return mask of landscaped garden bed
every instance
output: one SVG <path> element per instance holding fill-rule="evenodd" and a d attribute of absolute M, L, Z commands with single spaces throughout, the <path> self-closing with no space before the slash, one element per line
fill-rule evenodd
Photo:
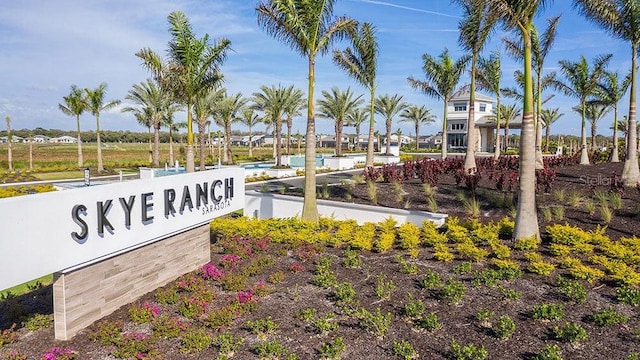
<path fill-rule="evenodd" d="M 35 289 L 29 294 L 0 301 L 0 359 L 111 359 L 122 358 L 177 359 L 334 358 L 355 359 L 637 359 L 640 352 L 640 249 L 637 189 L 620 187 L 615 175 L 619 175 L 623 164 L 575 165 L 567 161 L 547 168 L 539 177 L 538 201 L 542 238 L 511 241 L 513 202 L 512 159 L 497 167 L 486 166 L 473 178 L 444 167 L 446 162 L 433 163 L 444 168 L 437 175 L 422 171 L 423 177 L 405 179 L 402 172 L 386 166 L 372 183 L 319 186 L 319 196 L 338 200 L 437 211 L 451 214 L 445 227 L 438 229 L 426 222 L 422 227 L 390 221 L 359 226 L 353 221 L 322 220 L 315 226 L 293 219 L 250 220 L 244 219 L 217 219 L 212 224 L 212 262 L 116 311 L 66 342 L 54 341 L 51 323 L 51 286 Z"/>

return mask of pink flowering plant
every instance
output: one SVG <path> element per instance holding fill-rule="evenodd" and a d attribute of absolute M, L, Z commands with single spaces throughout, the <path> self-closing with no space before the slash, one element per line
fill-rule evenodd
<path fill-rule="evenodd" d="M 76 358 L 77 352 L 70 348 L 62 348 L 54 347 L 40 356 L 40 360 L 71 360 Z"/>
<path fill-rule="evenodd" d="M 254 291 L 255 290 L 251 289 L 248 291 L 239 291 L 237 294 L 237 298 L 239 303 L 241 304 L 245 304 L 251 302 L 255 302 L 254 295 Z"/>
<path fill-rule="evenodd" d="M 230 269 L 235 269 L 242 259 L 237 255 L 233 254 L 226 254 L 222 256 L 221 260 L 221 264 L 223 268 Z"/>
<path fill-rule="evenodd" d="M 152 303 L 146 301 L 141 304 L 135 305 L 129 308 L 129 313 L 131 320 L 137 323 L 150 323 L 156 317 L 160 314 L 160 307 Z"/>
<path fill-rule="evenodd" d="M 225 271 L 222 269 L 218 268 L 214 265 L 210 263 L 207 263 L 200 268 L 200 273 L 203 278 L 208 280 L 209 279 L 214 279 L 212 280 L 218 281 L 225 275 Z"/>
<path fill-rule="evenodd" d="M 304 268 L 302 264 L 298 262 L 293 262 L 289 267 L 289 271 L 293 272 L 291 273 L 296 273 L 304 271 Z"/>

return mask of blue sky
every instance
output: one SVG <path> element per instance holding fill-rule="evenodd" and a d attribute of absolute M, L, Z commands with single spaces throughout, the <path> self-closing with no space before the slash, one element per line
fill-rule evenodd
<path fill-rule="evenodd" d="M 0 16 L 0 117 L 11 116 L 13 129 L 42 127 L 75 130 L 75 119 L 64 115 L 57 107 L 72 85 L 94 88 L 104 81 L 108 83 L 107 100 L 123 99 L 132 85 L 144 81 L 149 75 L 134 53 L 146 46 L 164 55 L 169 38 L 167 15 L 174 10 L 183 11 L 189 18 L 198 37 L 207 33 L 213 38 L 225 37 L 231 40 L 233 50 L 222 68 L 225 78 L 225 86 L 230 93 L 242 92 L 246 97 L 257 91 L 261 85 L 294 85 L 306 92 L 307 62 L 287 46 L 276 41 L 258 27 L 255 12 L 256 0 L 174 0 L 46 1 L 23 0 L 4 3 Z M 377 27 L 379 47 L 378 94 L 400 94 L 411 104 L 426 105 L 438 119 L 438 123 L 422 127 L 420 131 L 424 135 L 437 132 L 441 126 L 442 103 L 414 90 L 407 85 L 406 77 L 423 78 L 421 56 L 426 53 L 436 57 L 447 46 L 452 56 L 458 58 L 464 54 L 458 43 L 458 27 L 461 11 L 448 0 L 338 0 L 334 13 L 373 23 Z M 547 17 L 562 14 L 555 46 L 546 60 L 545 72 L 557 70 L 559 59 L 577 61 L 584 54 L 589 61 L 599 54 L 613 54 L 609 69 L 626 73 L 630 66 L 629 45 L 610 36 L 578 15 L 567 0 L 555 0 L 536 21 L 542 29 Z M 334 65 L 328 55 L 316 61 L 316 94 L 335 86 L 345 89 L 349 86 L 357 93 L 365 94 L 365 90 Z M 580 117 L 570 109 L 577 103 L 576 99 L 556 95 L 546 106 L 552 108 L 559 107 L 564 115 L 552 128 L 553 132 L 579 134 Z M 131 113 L 122 113 L 117 109 L 101 115 L 101 129 L 147 131 L 137 124 Z M 512 72 L 522 66 L 503 54 L 503 84 L 512 85 Z M 484 51 L 502 50 L 500 38 L 511 35 L 498 28 Z M 333 121 L 317 118 L 317 133 L 333 133 Z M 84 113 L 81 122 L 82 130 L 95 130 L 95 121 L 91 113 Z M 598 133 L 609 134 L 612 115 L 600 121 Z M 394 131 L 399 128 L 407 135 L 414 131 L 409 123 L 393 122 Z M 306 117 L 295 118 L 294 129 L 304 132 Z M 620 105 L 620 117 L 628 111 L 628 96 Z M 384 122 L 381 118 L 376 124 L 376 129 L 384 130 Z M 184 114 L 178 114 L 175 121 L 183 121 Z M 342 49 L 349 44 L 343 42 L 335 45 Z M 243 125 L 237 124 L 234 128 L 244 130 Z"/>

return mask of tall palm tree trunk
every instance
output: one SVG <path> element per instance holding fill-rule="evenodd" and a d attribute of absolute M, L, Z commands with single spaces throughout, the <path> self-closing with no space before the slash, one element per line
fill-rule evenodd
<path fill-rule="evenodd" d="M 515 222 L 514 235 L 514 239 L 530 238 L 534 236 L 539 238 L 539 228 L 536 205 L 535 192 L 535 133 L 533 107 L 533 93 L 531 77 L 531 31 L 529 26 L 528 31 L 523 31 L 524 49 L 524 62 L 525 84 L 524 89 L 525 99 L 523 107 L 523 117 L 521 134 L 520 139 L 519 174 L 518 203 Z"/>
<path fill-rule="evenodd" d="M 282 135 L 281 137 L 282 131 L 282 121 L 278 120 L 276 124 L 276 147 L 275 145 L 276 153 L 275 157 L 276 159 L 276 166 L 281 166 L 282 164 Z"/>
<path fill-rule="evenodd" d="M 551 132 L 550 128 L 550 124 L 546 124 L 545 131 L 545 152 L 549 152 L 550 133 Z"/>
<path fill-rule="evenodd" d="M 444 99 L 443 125 L 442 138 L 441 158 L 444 159 L 448 158 L 447 157 L 448 139 L 448 128 L 447 130 L 448 124 L 447 118 L 448 114 L 447 109 L 447 105 L 448 99 Z"/>
<path fill-rule="evenodd" d="M 628 128 L 628 140 L 626 148 L 626 156 L 623 169 L 622 178 L 623 181 L 626 186 L 636 186 L 639 178 L 640 178 L 640 170 L 638 162 L 637 136 L 636 119 L 636 92 L 637 70 L 637 44 L 632 43 L 632 55 L 630 95 L 630 100 L 627 130 Z"/>
<path fill-rule="evenodd" d="M 225 124 L 225 162 L 229 164 L 233 164 L 234 163 L 231 144 L 232 138 L 231 123 L 230 121 Z"/>
<path fill-rule="evenodd" d="M 500 154 L 500 148 L 501 144 L 500 139 L 500 119 L 501 121 L 500 114 L 500 97 L 498 93 L 497 97 L 496 118 L 496 127 L 495 140 L 494 159 L 496 162 L 499 158 Z"/>
<path fill-rule="evenodd" d="M 154 127 L 154 139 L 153 160 L 153 166 L 157 168 L 161 165 L 159 165 L 160 153 L 159 147 L 160 139 L 160 126 L 161 126 L 160 122 L 155 122 Z"/>
<path fill-rule="evenodd" d="M 581 135 L 581 150 L 580 165 L 588 165 L 590 164 L 587 147 L 586 123 L 586 118 L 585 113 L 586 107 L 584 101 L 582 101 L 582 112 Z"/>
<path fill-rule="evenodd" d="M 338 119 L 336 123 L 336 156 L 340 157 L 341 155 L 342 157 L 342 137 L 343 121 L 342 119 Z"/>
<path fill-rule="evenodd" d="M 205 170 L 206 166 L 205 161 L 205 149 L 207 149 L 205 136 L 202 135 L 205 134 L 206 128 L 206 124 L 203 123 L 203 121 L 197 121 L 198 123 L 198 133 L 200 134 L 199 139 L 199 144 L 200 149 L 199 156 L 199 170 L 201 171 Z"/>
<path fill-rule="evenodd" d="M 385 123 L 386 127 L 386 155 L 391 155 L 391 149 L 390 151 L 391 145 L 391 139 L 392 125 L 392 121 L 390 117 L 388 120 L 387 118 Z M 398 141 L 400 140 L 398 137 Z"/>
<path fill-rule="evenodd" d="M 187 106 L 187 140 L 186 163 L 186 172 L 190 173 L 195 171 L 195 165 L 194 142 L 194 137 L 192 127 L 192 119 L 193 105 L 190 101 Z"/>
<path fill-rule="evenodd" d="M 287 140 L 286 149 L 287 155 L 290 155 L 291 153 L 291 148 L 292 128 L 293 123 L 292 125 L 293 120 L 291 116 L 288 116 L 287 119 Z"/>
<path fill-rule="evenodd" d="M 310 55 L 308 61 L 308 72 L 309 76 L 308 83 L 308 98 L 306 135 L 305 156 L 305 174 L 304 197 L 302 216 L 302 220 L 316 223 L 318 220 L 318 214 L 316 194 L 316 183 L 315 178 L 316 170 L 315 161 L 316 153 L 315 130 L 314 105 L 315 59 L 313 55 Z"/>
<path fill-rule="evenodd" d="M 535 128 L 535 168 L 539 170 L 544 168 L 544 165 L 542 151 L 542 88 L 542 80 L 540 74 L 537 78 L 537 86 L 538 92 L 536 101 L 537 101 L 536 105 Z"/>
<path fill-rule="evenodd" d="M 173 147 L 172 130 L 170 126 L 169 131 L 169 166 L 173 167 L 174 165 L 174 154 Z"/>
<path fill-rule="evenodd" d="M 416 150 L 419 150 L 419 126 L 418 122 L 416 122 L 415 129 L 416 137 L 415 135 L 416 146 Z"/>
<path fill-rule="evenodd" d="M 476 166 L 475 155 L 477 139 L 475 124 L 475 87 L 476 65 L 476 55 L 472 56 L 471 73 L 471 78 L 468 119 L 467 122 L 467 146 L 465 156 L 464 169 L 467 173 L 471 173 L 475 172 Z"/>
<path fill-rule="evenodd" d="M 618 121 L 617 119 L 618 115 L 618 111 L 617 106 L 614 106 L 614 119 L 613 140 L 613 144 L 611 156 L 610 161 L 616 163 L 620 161 L 619 159 L 618 142 Z"/>
<path fill-rule="evenodd" d="M 101 137 L 100 132 L 99 115 L 96 115 L 96 137 L 97 143 L 98 171 L 99 173 L 104 171 L 102 156 Z"/>
<path fill-rule="evenodd" d="M 76 115 L 77 123 L 77 140 L 78 148 L 78 167 L 83 167 L 83 159 L 82 146 L 82 142 L 80 128 L 80 119 L 79 114 L 77 117 Z"/>
<path fill-rule="evenodd" d="M 365 166 L 368 168 L 373 166 L 374 147 L 375 129 L 375 115 L 374 111 L 375 107 L 375 89 L 371 87 L 370 92 L 370 109 L 369 107 L 370 115 L 369 125 L 368 140 L 367 151 L 366 162 Z"/>
<path fill-rule="evenodd" d="M 355 126 L 356 137 L 355 150 L 358 151 L 362 150 L 361 149 L 360 146 L 360 126 L 359 124 Z"/>

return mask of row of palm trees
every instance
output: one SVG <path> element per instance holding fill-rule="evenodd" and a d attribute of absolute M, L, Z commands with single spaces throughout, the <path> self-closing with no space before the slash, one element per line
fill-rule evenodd
<path fill-rule="evenodd" d="M 522 61 L 523 69 L 520 75 L 522 86 L 522 112 L 523 116 L 520 149 L 520 181 L 515 232 L 515 239 L 539 236 L 535 199 L 535 169 L 541 165 L 542 153 L 543 90 L 548 86 L 545 79 L 551 78 L 551 74 L 543 74 L 544 60 L 552 45 L 559 17 L 548 19 L 546 29 L 541 35 L 532 21 L 551 1 L 539 0 L 458 0 L 465 13 L 460 24 L 460 43 L 472 55 L 453 61 L 446 50 L 436 59 L 427 54 L 423 55 L 425 80 L 408 77 L 409 85 L 427 94 L 444 100 L 443 139 L 447 136 L 446 107 L 470 59 L 471 69 L 469 129 L 473 129 L 473 111 L 476 67 L 488 63 L 478 57 L 491 31 L 500 25 L 513 34 L 511 51 Z M 365 53 L 357 46 L 365 41 L 365 26 L 359 26 L 353 19 L 333 17 L 334 1 L 271 0 L 262 2 L 257 6 L 258 22 L 269 33 L 309 59 L 309 100 L 307 123 L 307 138 L 312 138 L 315 127 L 313 96 L 315 58 L 318 54 L 326 51 L 332 41 L 350 36 L 353 47 L 344 51 L 345 57 L 351 60 L 342 66 L 348 73 L 371 91 L 371 107 L 374 108 L 376 43 L 373 34 Z M 600 25 L 612 35 L 629 41 L 632 46 L 631 89 L 628 129 L 635 129 L 635 75 L 637 50 L 640 42 L 640 9 L 633 0 L 574 0 L 574 6 L 588 19 Z M 579 99 L 583 110 L 598 86 L 600 76 L 587 76 L 584 83 L 574 82 L 570 72 L 579 65 L 568 62 L 560 65 L 568 83 L 550 82 Z M 311 142 L 307 142 L 307 180 L 305 184 L 305 204 L 302 219 L 317 221 L 313 160 L 316 151 Z M 627 131 L 627 154 L 623 176 L 626 185 L 635 185 L 640 175 L 638 168 L 635 131 Z M 478 76 L 478 85 L 500 96 L 502 90 L 499 85 L 500 76 L 490 76 Z M 464 166 L 469 170 L 474 169 L 473 146 L 469 146 Z M 493 56 L 493 69 L 499 69 L 499 56 Z M 442 147 L 442 156 L 446 157 L 446 146 Z M 584 139 L 582 153 L 587 152 Z M 596 65 L 598 73 L 604 66 Z M 498 121 L 502 118 L 499 112 L 496 117 Z"/>
<path fill-rule="evenodd" d="M 80 117 L 85 111 L 89 111 L 95 116 L 96 122 L 97 150 L 98 172 L 103 172 L 104 168 L 102 159 L 100 129 L 100 113 L 104 111 L 108 111 L 120 104 L 120 100 L 112 100 L 105 103 L 105 98 L 107 87 L 107 83 L 101 83 L 97 88 L 93 89 L 88 88 L 82 89 L 72 84 L 69 95 L 63 97 L 64 104 L 59 104 L 59 108 L 63 113 L 76 118 L 77 132 L 78 156 L 78 166 L 82 167 L 84 163 L 83 161 L 82 144 L 80 128 Z"/>

